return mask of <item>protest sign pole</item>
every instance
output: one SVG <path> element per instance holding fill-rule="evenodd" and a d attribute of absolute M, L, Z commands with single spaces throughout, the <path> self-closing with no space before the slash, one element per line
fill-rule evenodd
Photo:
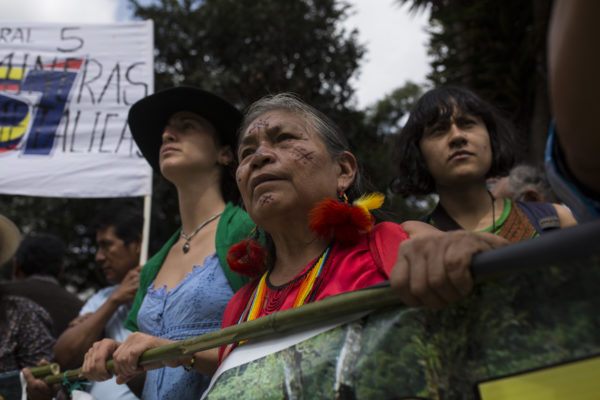
<path fill-rule="evenodd" d="M 143 222 L 142 237 L 140 256 L 140 265 L 144 265 L 147 261 L 148 257 L 149 239 L 151 210 L 151 203 L 152 201 L 151 196 L 152 190 L 149 194 L 144 196 Z"/>
<path fill-rule="evenodd" d="M 143 216 L 144 220 L 142 234 L 142 245 L 140 253 L 140 265 L 144 265 L 148 259 L 148 254 L 151 218 L 151 209 L 153 188 L 152 183 L 153 172 L 150 174 L 149 193 L 144 196 L 144 203 Z M 150 43 L 154 43 L 154 35 L 153 22 L 149 21 L 148 29 L 147 33 L 150 39 Z M 154 65 L 154 60 L 153 51 L 147 52 L 147 59 L 146 61 L 148 65 Z M 152 78 L 148 84 L 150 94 L 154 92 L 154 81 Z"/>

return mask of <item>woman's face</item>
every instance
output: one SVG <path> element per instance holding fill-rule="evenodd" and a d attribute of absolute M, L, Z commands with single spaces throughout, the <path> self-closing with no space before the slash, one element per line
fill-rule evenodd
<path fill-rule="evenodd" d="M 218 163 L 227 163 L 231 161 L 232 155 L 230 151 L 226 152 L 229 147 L 219 148 L 216 143 L 217 132 L 211 123 L 204 118 L 192 112 L 182 111 L 172 115 L 164 129 L 159 156 L 161 172 L 167 179 L 171 180 L 188 172 L 213 171 L 218 168 Z"/>
<path fill-rule="evenodd" d="M 419 145 L 427 167 L 437 186 L 459 185 L 467 183 L 471 180 L 482 180 L 490 169 L 492 160 L 492 153 L 489 134 L 483 121 L 478 117 L 467 114 L 456 113 L 448 120 L 442 120 L 425 129 Z"/>
<path fill-rule="evenodd" d="M 250 123 L 241 136 L 238 151 L 239 166 L 236 175 L 237 184 L 249 215 L 258 224 L 266 228 L 270 223 L 269 217 L 284 213 L 291 218 L 295 216 L 308 219 L 308 212 L 314 207 L 315 203 L 327 197 L 335 197 L 338 190 L 345 190 L 354 178 L 354 171 L 350 181 L 346 175 L 344 162 L 332 159 L 324 142 L 304 118 L 285 110 L 274 110 L 263 114 Z"/>

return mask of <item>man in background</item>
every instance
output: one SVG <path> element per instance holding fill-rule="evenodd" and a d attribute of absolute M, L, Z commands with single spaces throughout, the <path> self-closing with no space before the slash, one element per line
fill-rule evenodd
<path fill-rule="evenodd" d="M 79 367 L 82 363 L 84 355 L 93 343 L 107 337 L 123 342 L 130 333 L 123 325 L 137 291 L 140 271 L 139 261 L 141 246 L 141 237 L 143 218 L 140 209 L 129 202 L 115 201 L 107 206 L 95 219 L 92 226 L 96 233 L 97 250 L 95 260 L 102 269 L 107 281 L 112 285 L 99 291 L 86 302 L 79 313 L 79 317 L 72 322 L 72 326 L 59 337 L 55 346 L 55 358 L 63 369 Z M 114 378 L 107 381 L 93 383 L 90 393 L 98 399 L 137 399 L 126 385 L 117 385 Z"/>

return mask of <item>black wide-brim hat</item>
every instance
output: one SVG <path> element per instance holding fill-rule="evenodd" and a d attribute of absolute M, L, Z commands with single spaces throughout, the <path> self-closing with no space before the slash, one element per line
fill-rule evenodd
<path fill-rule="evenodd" d="M 159 91 L 138 101 L 130 108 L 128 116 L 128 123 L 133 137 L 142 154 L 156 172 L 160 172 L 159 159 L 159 153 L 162 142 L 162 135 L 169 119 L 172 115 L 180 111 L 188 111 L 198 114 L 210 122 L 215 128 L 222 145 L 230 145 L 235 153 L 237 131 L 242 121 L 242 113 L 234 106 L 222 98 L 216 95 L 198 88 L 182 86 Z"/>

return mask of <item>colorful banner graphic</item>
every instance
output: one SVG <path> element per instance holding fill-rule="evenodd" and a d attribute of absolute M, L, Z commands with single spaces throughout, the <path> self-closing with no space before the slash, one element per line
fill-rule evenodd
<path fill-rule="evenodd" d="M 600 391 L 600 272 L 598 256 L 586 261 L 532 269 L 503 277 L 477 285 L 473 294 L 458 304 L 440 311 L 411 308 L 400 308 L 375 312 L 335 327 L 321 326 L 283 338 L 260 341 L 249 341 L 235 349 L 213 378 L 212 387 L 204 396 L 209 400 L 238 398 L 249 399 L 373 399 L 490 400 L 537 399 L 552 400 L 597 398 Z"/>
<path fill-rule="evenodd" d="M 151 169 L 141 156 L 132 138 L 127 125 L 127 114 L 130 106 L 136 101 L 153 92 L 153 29 L 151 21 L 118 24 L 96 25 L 22 23 L 0 23 L 0 193 L 54 197 L 108 197 L 148 195 L 151 191 Z"/>

